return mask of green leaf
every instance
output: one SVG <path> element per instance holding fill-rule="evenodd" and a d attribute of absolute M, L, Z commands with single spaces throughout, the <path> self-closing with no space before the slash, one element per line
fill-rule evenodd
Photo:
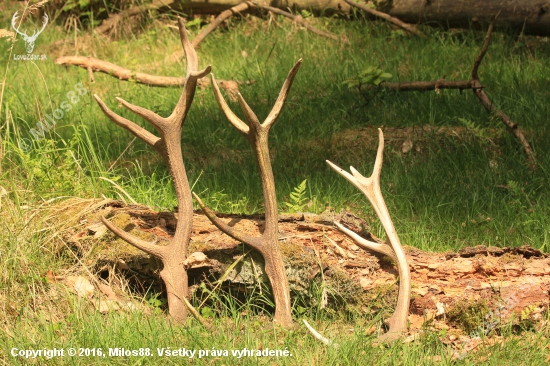
<path fill-rule="evenodd" d="M 199 28 L 201 24 L 201 20 L 200 18 L 196 18 L 191 21 L 189 21 L 184 25 L 188 28 L 192 28 L 195 27 Z"/>

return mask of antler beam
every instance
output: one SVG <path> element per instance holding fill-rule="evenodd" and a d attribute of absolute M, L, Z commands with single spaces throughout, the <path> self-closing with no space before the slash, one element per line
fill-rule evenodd
<path fill-rule="evenodd" d="M 271 111 L 262 124 L 258 118 L 240 94 L 238 94 L 239 102 L 248 124 L 239 119 L 231 110 L 223 98 L 213 75 L 211 75 L 214 94 L 219 105 L 228 120 L 246 139 L 254 150 L 260 174 L 263 191 L 265 212 L 265 229 L 261 237 L 252 237 L 237 231 L 218 218 L 211 210 L 207 208 L 197 195 L 193 194 L 199 205 L 215 226 L 228 235 L 249 245 L 261 253 L 265 261 L 265 270 L 271 284 L 275 302 L 275 312 L 274 321 L 285 327 L 292 326 L 290 295 L 290 290 L 281 253 L 278 246 L 278 213 L 274 180 L 269 154 L 268 139 L 268 132 L 275 122 L 283 107 L 291 86 L 303 59 L 299 59 L 289 73 L 285 81 L 277 99 Z"/>
<path fill-rule="evenodd" d="M 339 224 L 336 224 L 338 228 L 355 240 L 357 244 L 364 249 L 371 250 L 387 255 L 396 261 L 399 273 L 399 291 L 396 308 L 394 313 L 388 321 L 389 331 L 379 339 L 391 341 L 399 338 L 407 329 L 407 320 L 409 309 L 411 285 L 410 272 L 406 258 L 380 189 L 380 176 L 382 168 L 384 144 L 383 130 L 379 129 L 379 145 L 372 175 L 369 177 L 365 177 L 352 167 L 350 167 L 351 174 L 327 160 L 327 162 L 334 170 L 345 178 L 363 193 L 368 199 L 373 207 L 383 226 L 386 233 L 389 244 L 382 244 L 371 242 L 353 233 Z"/>
<path fill-rule="evenodd" d="M 120 98 L 116 98 L 122 105 L 151 124 L 161 136 L 156 136 L 133 122 L 117 114 L 107 107 L 98 95 L 94 96 L 103 112 L 115 123 L 129 131 L 155 149 L 167 161 L 173 181 L 178 201 L 178 224 L 173 238 L 167 246 L 158 246 L 144 241 L 116 227 L 103 217 L 102 222 L 117 235 L 135 247 L 159 258 L 164 265 L 160 275 L 166 285 L 170 315 L 178 322 L 185 322 L 187 317 L 186 298 L 188 291 L 188 279 L 186 270 L 183 263 L 187 257 L 188 244 L 190 239 L 193 216 L 193 209 L 191 193 L 184 165 L 181 147 L 181 138 L 182 126 L 193 100 L 198 80 L 210 73 L 211 67 L 209 66 L 202 70 L 198 70 L 198 59 L 195 51 L 188 39 L 182 18 L 178 18 L 180 37 L 185 53 L 187 62 L 186 81 L 180 98 L 175 108 L 170 116 L 164 118 L 147 109 L 131 104 Z"/>

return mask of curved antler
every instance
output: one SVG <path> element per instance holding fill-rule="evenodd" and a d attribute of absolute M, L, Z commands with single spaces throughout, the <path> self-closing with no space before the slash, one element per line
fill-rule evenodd
<path fill-rule="evenodd" d="M 248 124 L 239 119 L 231 110 L 223 98 L 213 75 L 211 75 L 213 91 L 218 104 L 229 121 L 247 140 L 254 150 L 259 168 L 263 191 L 265 212 L 265 229 L 262 235 L 256 238 L 239 232 L 227 225 L 208 209 L 195 193 L 193 194 L 199 205 L 215 226 L 228 235 L 251 246 L 260 252 L 265 260 L 265 270 L 272 287 L 275 303 L 275 314 L 274 321 L 288 327 L 292 325 L 290 290 L 281 253 L 278 246 L 278 213 L 274 180 L 269 154 L 268 139 L 268 132 L 275 122 L 283 107 L 291 86 L 303 59 L 299 59 L 288 74 L 276 102 L 265 121 L 261 123 L 256 115 L 245 101 L 241 94 L 238 94 L 239 102 Z"/>
<path fill-rule="evenodd" d="M 174 236 L 169 245 L 161 246 L 146 242 L 118 228 L 102 217 L 104 224 L 121 238 L 137 248 L 157 257 L 163 262 L 163 268 L 160 274 L 166 286 L 168 295 L 168 304 L 170 313 L 177 321 L 185 322 L 187 314 L 188 277 L 183 263 L 187 257 L 188 244 L 190 239 L 193 216 L 193 207 L 190 189 L 184 166 L 181 145 L 181 137 L 182 127 L 194 97 L 198 79 L 208 74 L 212 68 L 209 66 L 202 70 L 198 70 L 198 59 L 195 51 L 188 39 L 183 21 L 178 17 L 180 37 L 185 53 L 187 62 L 186 79 L 182 93 L 172 113 L 166 119 L 151 111 L 117 98 L 122 105 L 151 124 L 161 136 L 159 137 L 131 121 L 114 113 L 97 95 L 93 95 L 103 112 L 115 123 L 129 131 L 155 149 L 168 163 L 178 201 L 178 223 Z"/>
<path fill-rule="evenodd" d="M 351 234 L 351 231 L 338 224 L 337 227 L 357 242 L 362 248 L 370 249 L 389 256 L 396 261 L 399 273 L 399 291 L 396 308 L 394 313 L 388 321 L 389 329 L 387 333 L 380 338 L 384 340 L 393 340 L 399 338 L 401 334 L 407 330 L 407 320 L 410 302 L 411 281 L 409 267 L 398 236 L 381 192 L 380 185 L 380 176 L 382 168 L 384 144 L 383 130 L 379 129 L 379 144 L 373 172 L 370 177 L 365 177 L 352 167 L 350 167 L 351 174 L 327 160 L 327 162 L 334 170 L 345 178 L 363 193 L 368 199 L 373 207 L 383 226 L 390 244 L 382 244 L 371 242 L 355 234 Z"/>

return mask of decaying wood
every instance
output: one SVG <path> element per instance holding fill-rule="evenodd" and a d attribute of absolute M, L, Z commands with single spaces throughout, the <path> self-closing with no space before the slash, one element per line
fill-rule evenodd
<path fill-rule="evenodd" d="M 408 334 L 416 335 L 423 328 L 447 329 L 449 333 L 460 334 L 460 330 L 447 316 L 460 303 L 472 304 L 485 303 L 494 315 L 498 316 L 499 326 L 506 326 L 512 321 L 517 322 L 523 310 L 529 308 L 534 321 L 539 318 L 550 302 L 550 257 L 531 247 L 507 248 L 477 246 L 463 249 L 458 252 L 430 253 L 409 247 L 404 250 L 411 272 L 413 298 L 408 319 L 410 326 Z M 319 253 L 326 283 L 330 286 L 334 273 L 344 274 L 350 282 L 361 285 L 353 291 L 376 296 L 393 287 L 399 276 L 394 264 L 379 256 L 355 246 L 349 237 L 331 224 L 331 220 L 339 222 L 371 241 L 361 230 L 369 225 L 364 221 L 358 221 L 344 211 L 338 214 L 326 212 L 320 215 L 284 215 L 279 222 L 279 245 L 285 248 L 283 254 L 291 289 L 291 296 L 306 296 L 312 283 L 320 280 L 320 271 L 314 251 Z M 94 211 L 82 217 L 67 241 L 67 245 L 80 247 L 83 253 L 90 253 L 94 247 L 94 257 L 83 258 L 94 271 L 108 270 L 131 277 L 138 275 L 156 281 L 156 274 L 161 268 L 156 260 L 149 261 L 145 253 L 133 253 L 123 248 L 113 253 L 114 245 L 109 233 L 96 235 L 103 232 L 97 219 L 98 215 L 112 215 L 113 220 L 127 216 L 119 225 L 136 235 L 152 236 L 161 244 L 172 239 L 177 226 L 178 215 L 171 212 L 157 212 L 143 206 L 126 206 L 120 203 L 99 203 Z M 226 269 L 244 252 L 240 242 L 220 232 L 203 213 L 196 212 L 193 219 L 190 252 L 204 253 L 207 259 L 188 268 L 193 288 L 197 289 L 204 279 L 202 273 L 208 273 L 212 282 L 226 274 Z M 253 288 L 268 281 L 261 265 L 262 258 L 253 257 L 259 274 L 254 273 L 250 259 L 246 258 L 225 277 L 223 287 Z M 253 236 L 260 235 L 265 220 L 259 215 L 244 216 L 217 214 L 237 230 Z M 353 254 L 355 258 L 342 258 L 325 240 L 326 235 Z M 316 223 L 316 231 L 300 229 L 304 223 Z M 348 266 L 348 262 L 361 262 L 363 267 Z M 335 300 L 329 290 L 329 303 Z M 155 285 L 155 291 L 162 291 Z M 312 307 L 316 303 L 313 297 Z"/>
<path fill-rule="evenodd" d="M 94 82 L 93 75 L 93 71 L 99 71 L 118 78 L 125 81 L 132 81 L 146 85 L 162 87 L 180 87 L 185 85 L 186 77 L 172 77 L 152 75 L 146 73 L 136 72 L 119 66 L 109 62 L 91 57 L 79 56 L 64 56 L 55 60 L 55 64 L 64 65 L 72 65 L 81 67 L 87 69 L 91 82 Z M 247 81 L 243 82 L 230 80 L 220 80 L 219 82 L 221 87 L 230 93 L 238 92 L 238 86 L 244 84 L 254 84 L 256 81 Z M 211 81 L 199 79 L 196 82 L 199 87 L 205 87 L 209 85 Z"/>
<path fill-rule="evenodd" d="M 404 22 L 395 17 L 375 9 L 363 4 L 357 3 L 352 0 L 343 0 L 347 3 L 377 17 L 384 19 L 392 23 L 408 32 L 418 36 L 422 38 L 427 38 L 425 34 L 412 25 Z"/>
<path fill-rule="evenodd" d="M 530 165 L 534 165 L 536 161 L 535 155 L 523 132 L 515 122 L 508 116 L 491 102 L 484 90 L 484 86 L 481 83 L 478 73 L 478 69 L 488 49 L 490 38 L 494 27 L 496 16 L 490 24 L 482 47 L 474 62 L 470 80 L 450 81 L 443 79 L 428 82 L 424 81 L 400 83 L 390 83 L 386 82 L 380 83 L 381 87 L 399 91 L 429 91 L 434 90 L 438 93 L 440 89 L 458 89 L 461 91 L 465 89 L 471 89 L 486 110 L 492 113 L 500 119 L 519 140 L 528 158 Z M 366 86 L 367 89 L 373 86 Z"/>
<path fill-rule="evenodd" d="M 550 35 L 550 6 L 546 1 L 536 0 L 483 0 L 395 0 L 391 1 L 377 1 L 380 6 L 379 10 L 404 22 L 412 24 L 423 23 L 446 27 L 470 29 L 476 27 L 486 26 L 495 12 L 502 11 L 497 24 L 511 28 L 519 32 L 523 30 L 526 34 L 545 35 Z M 347 2 L 340 0 L 294 0 L 282 1 L 256 0 L 259 5 L 276 7 L 280 9 L 305 10 L 330 16 L 339 13 L 349 13 L 351 7 Z M 191 0 L 175 4 L 172 7 L 187 13 L 217 14 L 241 3 L 243 0 Z"/>
<path fill-rule="evenodd" d="M 198 59 L 196 53 L 188 39 L 185 27 L 182 19 L 178 18 L 180 38 L 186 55 L 187 67 L 185 82 L 181 96 L 171 115 L 164 118 L 144 108 L 131 104 L 120 98 L 116 98 L 123 106 L 147 121 L 156 129 L 160 136 L 158 137 L 133 122 L 116 114 L 96 95 L 94 96 L 102 110 L 113 122 L 129 131 L 155 149 L 166 161 L 169 166 L 178 202 L 178 224 L 173 238 L 167 246 L 159 246 L 141 239 L 119 228 L 102 216 L 102 221 L 110 230 L 130 244 L 143 251 L 160 259 L 164 265 L 160 275 L 166 286 L 170 315 L 177 321 L 183 323 L 187 320 L 187 309 L 190 305 L 186 299 L 188 292 L 188 277 L 184 262 L 187 257 L 188 246 L 192 229 L 193 209 L 191 193 L 184 166 L 181 145 L 181 135 L 182 127 L 194 97 L 197 84 L 197 80 L 210 73 L 210 66 L 202 70 L 198 70 Z M 197 316 L 197 312 L 192 313 Z"/>
<path fill-rule="evenodd" d="M 254 150 L 260 174 L 264 199 L 265 217 L 265 228 L 263 234 L 259 237 L 254 237 L 238 231 L 221 220 L 209 209 L 205 206 L 197 195 L 193 194 L 199 205 L 211 221 L 222 231 L 233 238 L 249 245 L 261 253 L 265 262 L 265 271 L 269 279 L 274 297 L 275 307 L 274 321 L 284 327 L 291 327 L 293 323 L 291 310 L 290 289 L 281 252 L 278 243 L 278 213 L 276 191 L 269 152 L 268 139 L 268 134 L 281 112 L 295 77 L 303 60 L 299 59 L 287 76 L 279 95 L 271 111 L 262 124 L 258 118 L 239 93 L 239 102 L 248 123 L 244 122 L 233 113 L 223 98 L 213 75 L 211 75 L 214 94 L 219 105 L 228 120 L 246 139 Z"/>

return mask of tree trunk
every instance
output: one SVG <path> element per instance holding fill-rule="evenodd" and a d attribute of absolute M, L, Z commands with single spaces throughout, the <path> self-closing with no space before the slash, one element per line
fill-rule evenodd
<path fill-rule="evenodd" d="M 379 1 L 379 9 L 406 22 L 414 24 L 428 22 L 436 22 L 445 27 L 481 27 L 484 23 L 488 24 L 491 17 L 501 12 L 496 24 L 508 26 L 528 34 L 545 35 L 550 35 L 550 2 L 541 0 L 395 0 L 391 1 Z M 318 14 L 332 14 L 336 12 L 350 12 L 350 6 L 343 0 L 276 0 L 272 1 L 264 0 L 259 0 L 255 3 L 266 6 L 271 6 L 283 9 L 289 8 L 299 10 L 305 9 Z M 180 3 L 181 9 L 187 13 L 218 13 L 242 2 L 238 0 L 191 0 Z"/>

